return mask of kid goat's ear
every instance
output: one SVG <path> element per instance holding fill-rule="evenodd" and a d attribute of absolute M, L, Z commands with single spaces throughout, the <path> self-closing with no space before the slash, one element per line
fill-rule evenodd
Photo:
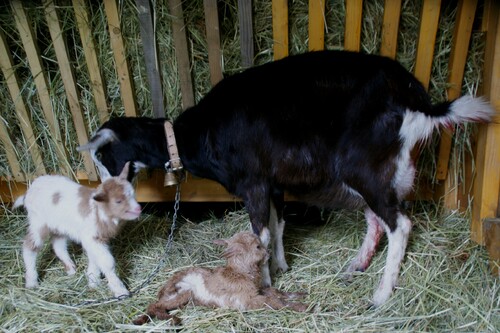
<path fill-rule="evenodd" d="M 128 163 L 127 161 L 119 176 L 119 178 L 123 180 L 127 180 L 128 175 L 129 171 L 130 161 Z"/>

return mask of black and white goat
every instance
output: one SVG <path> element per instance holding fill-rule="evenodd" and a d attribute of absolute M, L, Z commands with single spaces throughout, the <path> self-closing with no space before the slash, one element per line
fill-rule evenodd
<path fill-rule="evenodd" d="M 397 62 L 384 57 L 339 51 L 322 51 L 293 56 L 250 69 L 222 80 L 195 106 L 184 111 L 173 123 L 180 156 L 186 170 L 195 175 L 218 181 L 230 192 L 242 198 L 249 214 L 253 231 L 263 239 L 270 239 L 272 249 L 271 272 L 288 269 L 283 250 L 282 235 L 285 223 L 281 216 L 284 190 L 311 205 L 329 208 L 341 207 L 355 209 L 364 208 L 368 227 L 366 237 L 358 254 L 348 268 L 348 275 L 367 268 L 383 232 L 388 236 L 387 262 L 383 276 L 373 298 L 374 305 L 380 305 L 389 298 L 396 283 L 411 228 L 411 221 L 401 207 L 401 202 L 411 190 L 415 175 L 415 166 L 410 153 L 415 144 L 428 138 L 438 125 L 449 126 L 469 121 L 488 122 L 494 112 L 490 105 L 481 99 L 466 96 L 433 106 L 423 86 Z M 112 119 L 100 129 L 84 149 L 92 149 L 99 163 L 113 176 L 128 159 L 151 167 L 161 167 L 168 160 L 162 120 L 126 119 Z M 268 269 L 264 274 L 264 284 L 271 285 L 270 274 Z"/>

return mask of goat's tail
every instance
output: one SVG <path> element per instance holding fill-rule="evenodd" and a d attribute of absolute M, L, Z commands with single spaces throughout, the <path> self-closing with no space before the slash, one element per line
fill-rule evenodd
<path fill-rule="evenodd" d="M 491 104 L 481 97 L 477 98 L 467 95 L 459 98 L 453 101 L 441 103 L 433 106 L 429 110 L 413 111 L 409 110 L 405 113 L 400 131 L 400 136 L 407 145 L 411 146 L 420 141 L 428 139 L 431 135 L 434 129 L 440 126 L 451 128 L 455 125 L 467 122 L 490 122 L 495 114 L 495 111 Z"/>
<path fill-rule="evenodd" d="M 92 150 L 96 150 L 108 143 L 118 140 L 118 138 L 113 130 L 106 128 L 102 129 L 100 129 L 90 140 L 87 144 L 77 147 L 77 151 Z"/>
<path fill-rule="evenodd" d="M 19 196 L 15 201 L 12 207 L 12 209 L 16 209 L 22 206 L 24 206 L 25 195 L 21 195 L 23 196 Z"/>

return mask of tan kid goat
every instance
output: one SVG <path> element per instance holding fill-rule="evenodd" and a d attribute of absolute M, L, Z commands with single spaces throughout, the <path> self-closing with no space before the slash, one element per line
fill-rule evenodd
<path fill-rule="evenodd" d="M 87 274 L 89 282 L 89 286 L 94 287 L 99 284 L 101 271 L 107 279 L 109 286 L 115 297 L 130 294 L 115 272 L 115 261 L 107 245 L 109 240 L 117 234 L 121 225 L 121 220 L 132 220 L 138 218 L 141 212 L 141 207 L 136 201 L 133 186 L 126 180 L 129 169 L 129 163 L 127 163 L 119 176 L 108 178 L 95 189 L 90 188 L 77 184 L 65 176 L 51 175 L 41 176 L 33 182 L 26 193 L 15 201 L 13 209 L 24 205 L 27 211 L 29 224 L 28 231 L 23 244 L 23 257 L 26 269 L 26 288 L 32 288 L 38 286 L 38 274 L 36 268 L 36 258 L 46 239 L 51 237 L 52 247 L 57 256 L 63 263 L 69 276 L 75 273 L 76 267 L 67 250 L 67 239 L 81 244 L 88 257 L 88 265 Z"/>
<path fill-rule="evenodd" d="M 291 299 L 302 297 L 301 293 L 286 293 L 271 287 L 261 289 L 261 266 L 268 258 L 267 250 L 262 244 L 258 236 L 250 232 L 241 232 L 228 239 L 215 240 L 214 244 L 226 246 L 223 257 L 227 259 L 227 266 L 214 268 L 198 267 L 192 267 L 175 273 L 161 289 L 158 296 L 158 301 L 150 305 L 147 310 L 147 314 L 139 317 L 133 322 L 139 326 L 147 322 L 152 318 L 179 320 L 168 312 L 181 307 L 191 301 L 196 305 L 244 310 L 257 309 L 268 307 L 274 309 L 279 309 L 287 307 L 296 311 L 306 311 L 307 305 L 296 302 L 290 302 Z"/>

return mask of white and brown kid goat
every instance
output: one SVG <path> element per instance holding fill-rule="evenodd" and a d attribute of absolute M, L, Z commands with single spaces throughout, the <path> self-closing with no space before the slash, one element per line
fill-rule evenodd
<path fill-rule="evenodd" d="M 297 302 L 291 302 L 290 300 L 303 296 L 299 293 L 286 293 L 271 287 L 262 289 L 261 282 L 261 267 L 268 259 L 267 250 L 256 235 L 250 232 L 240 232 L 228 239 L 221 239 L 213 242 L 226 247 L 223 256 L 227 261 L 226 266 L 214 268 L 198 267 L 191 267 L 175 273 L 161 289 L 158 295 L 158 301 L 150 305 L 147 310 L 147 315 L 142 315 L 133 322 L 139 325 L 146 323 L 150 318 L 167 319 L 177 319 L 168 312 L 192 302 L 196 305 L 244 310 L 260 309 L 268 307 L 274 309 L 281 309 L 287 307 L 296 311 L 306 311 L 307 305 Z"/>
<path fill-rule="evenodd" d="M 94 287 L 99 284 L 102 272 L 108 281 L 109 286 L 115 297 L 129 294 L 127 289 L 117 275 L 115 271 L 115 261 L 107 245 L 109 240 L 118 233 L 122 220 L 132 220 L 138 218 L 141 212 L 141 207 L 136 201 L 133 187 L 126 179 L 129 169 L 129 163 L 126 163 L 120 175 L 107 179 L 95 189 L 79 185 L 66 177 L 57 175 L 45 175 L 34 180 L 26 193 L 15 201 L 13 208 L 24 206 L 27 211 L 29 226 L 23 245 L 23 255 L 26 271 L 26 288 L 32 288 L 38 286 L 38 275 L 36 267 L 36 258 L 46 239 L 50 237 L 55 254 L 62 261 L 69 276 L 75 273 L 76 267 L 69 255 L 67 248 L 67 239 L 81 244 L 88 257 L 88 264 L 87 275 L 89 282 L 89 286 Z"/>
<path fill-rule="evenodd" d="M 380 283 L 373 297 L 373 304 L 380 305 L 389 298 L 396 283 L 411 228 L 411 221 L 402 208 L 402 201 L 412 188 L 415 175 L 415 164 L 410 153 L 417 143 L 430 137 L 435 128 L 468 122 L 489 122 L 494 111 L 484 99 L 467 96 L 434 105 L 421 83 L 399 63 L 386 57 L 341 51 L 322 51 L 291 56 L 280 60 L 251 68 L 222 80 L 196 105 L 182 112 L 173 124 L 179 155 L 185 169 L 196 176 L 215 180 L 244 201 L 254 232 L 262 238 L 271 240 L 272 251 L 270 272 L 288 269 L 283 250 L 282 237 L 284 226 L 282 212 L 285 190 L 301 201 L 323 208 L 365 209 L 368 226 L 367 234 L 359 253 L 348 268 L 348 274 L 366 269 L 383 233 L 388 237 L 387 263 Z M 103 174 L 115 175 L 126 161 L 134 161 L 135 166 L 163 167 L 168 158 L 162 120 L 118 118 L 105 123 L 88 144 L 80 148 L 91 150 Z M 264 270 L 264 284 L 271 285 L 269 270 Z"/>

